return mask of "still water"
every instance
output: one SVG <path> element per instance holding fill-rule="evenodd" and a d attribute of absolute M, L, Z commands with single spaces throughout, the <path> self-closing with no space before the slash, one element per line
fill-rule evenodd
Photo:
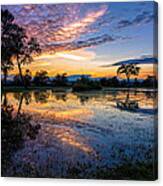
<path fill-rule="evenodd" d="M 78 93 L 64 92 L 57 92 L 50 90 L 45 91 L 13 92 L 6 93 L 7 103 L 14 106 L 14 110 L 15 114 L 19 112 L 28 114 L 31 118 L 29 122 L 33 125 L 39 124 L 40 128 L 38 133 L 34 139 L 26 138 L 23 147 L 14 152 L 12 156 L 12 162 L 8 169 L 8 174 L 12 175 L 12 171 L 20 173 L 29 167 L 29 171 L 37 172 L 37 176 L 46 177 L 64 177 L 71 171 L 78 171 L 81 176 L 94 174 L 96 170 L 102 168 L 115 167 L 122 164 L 127 161 L 132 163 L 140 161 L 154 161 L 154 155 L 153 151 L 154 147 L 156 122 L 154 118 L 157 108 L 156 101 L 157 97 L 157 93 L 152 90 L 122 91 L 107 91 Z"/>

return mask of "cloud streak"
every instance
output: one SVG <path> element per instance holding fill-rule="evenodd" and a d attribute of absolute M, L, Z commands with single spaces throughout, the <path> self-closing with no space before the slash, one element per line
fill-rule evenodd
<path fill-rule="evenodd" d="M 158 62 L 157 58 L 151 57 L 147 57 L 145 58 L 135 59 L 131 59 L 122 61 L 109 65 L 104 65 L 100 67 L 105 67 L 108 68 L 106 67 L 119 66 L 129 64 L 157 64 Z"/>
<path fill-rule="evenodd" d="M 143 24 L 146 24 L 152 21 L 154 17 L 154 16 L 151 12 L 143 11 L 142 13 L 137 15 L 136 17 L 131 20 L 125 19 L 120 20 L 117 25 L 116 28 L 120 29 L 125 28 L 131 26 L 135 26 Z"/>
<path fill-rule="evenodd" d="M 119 40 L 123 40 L 130 39 L 129 37 L 115 36 L 111 36 L 107 34 L 103 34 L 105 35 L 102 35 L 95 37 L 90 38 L 86 40 L 79 40 L 71 42 L 59 43 L 54 42 L 50 43 L 48 43 L 47 48 L 50 48 L 51 50 L 51 51 L 55 52 L 64 51 L 62 50 L 66 51 L 70 51 L 79 49 L 84 48 L 91 47 L 106 43 L 113 42 Z"/>

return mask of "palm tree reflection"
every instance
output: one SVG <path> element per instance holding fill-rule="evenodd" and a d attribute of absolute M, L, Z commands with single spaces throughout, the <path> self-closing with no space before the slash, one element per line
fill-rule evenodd
<path fill-rule="evenodd" d="M 134 111 L 136 110 L 140 108 L 139 107 L 138 101 L 132 99 L 131 101 L 130 96 L 129 90 L 126 97 L 127 98 L 123 101 L 119 101 L 119 99 L 116 103 L 117 105 L 117 109 L 118 108 L 123 110 Z"/>

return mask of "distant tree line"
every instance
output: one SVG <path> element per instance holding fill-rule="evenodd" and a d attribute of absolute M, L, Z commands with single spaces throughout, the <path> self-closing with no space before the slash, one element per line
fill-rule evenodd
<path fill-rule="evenodd" d="M 127 83 L 129 82 L 124 79 L 125 80 L 120 80 L 115 76 L 116 77 L 108 78 L 102 78 L 100 81 L 102 86 L 105 87 L 135 87 L 139 88 L 143 87 L 148 88 L 157 88 L 158 82 L 155 76 L 149 76 L 145 79 L 141 80 L 141 81 L 136 78 L 131 80 L 133 81 L 129 83 Z"/>
<path fill-rule="evenodd" d="M 63 86 L 68 86 L 71 84 L 69 83 L 67 78 L 66 73 L 61 74 L 57 74 L 54 78 L 50 78 L 47 71 L 45 70 L 41 70 L 36 72 L 34 76 L 32 76 L 31 70 L 27 69 L 24 75 L 22 73 L 24 84 L 25 82 L 26 88 L 27 88 L 31 86 L 60 86 L 65 87 Z M 13 81 L 11 81 L 7 84 L 10 86 L 23 86 L 22 79 L 20 75 L 21 74 L 17 74 L 13 77 Z"/>
<path fill-rule="evenodd" d="M 72 87 L 74 91 L 95 90 L 99 90 L 103 88 L 104 87 L 126 88 L 130 87 L 141 88 L 157 88 L 158 82 L 156 77 L 154 76 L 149 76 L 145 79 L 140 80 L 140 79 L 135 78 L 129 81 L 126 79 L 120 79 L 116 76 L 109 78 L 101 78 L 95 79 L 87 77 L 83 75 L 80 77 L 75 81 L 69 81 L 68 77 L 66 73 L 61 74 L 57 74 L 54 78 L 49 76 L 47 71 L 43 70 L 37 71 L 33 77 L 31 72 L 28 68 L 23 75 L 22 73 L 24 84 L 25 82 L 26 88 L 31 87 Z M 14 76 L 13 81 L 11 81 L 6 85 L 13 86 L 23 86 L 22 80 L 20 74 L 18 74 Z"/>

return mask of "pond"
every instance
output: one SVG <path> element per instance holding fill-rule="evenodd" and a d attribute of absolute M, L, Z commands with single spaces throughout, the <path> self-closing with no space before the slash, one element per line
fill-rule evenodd
<path fill-rule="evenodd" d="M 139 162 L 151 162 L 155 161 L 155 155 L 154 151 L 155 145 L 155 130 L 157 126 L 155 115 L 157 111 L 157 106 L 156 102 L 157 96 L 157 92 L 153 90 L 145 90 L 140 90 L 126 91 L 118 90 L 77 93 L 67 92 L 57 92 L 53 90 L 17 92 L 8 92 L 2 95 L 2 104 L 4 103 L 13 106 L 13 116 L 22 113 L 30 116 L 29 123 L 33 126 L 39 126 L 35 136 L 31 138 L 23 133 L 25 137 L 22 146 L 13 151 L 5 174 L 9 176 L 17 176 L 58 177 L 63 177 L 86 178 L 94 178 L 98 170 L 106 170 L 128 163 L 133 164 Z"/>

